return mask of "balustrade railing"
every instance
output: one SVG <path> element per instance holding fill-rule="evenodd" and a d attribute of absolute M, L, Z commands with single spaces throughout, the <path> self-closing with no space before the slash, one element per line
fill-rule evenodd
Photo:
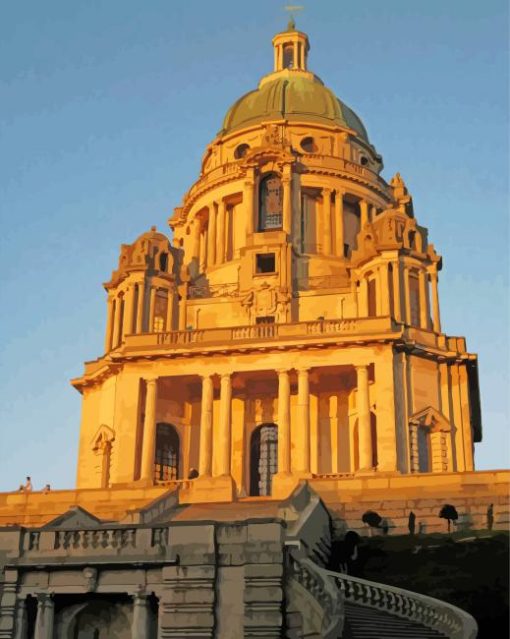
<path fill-rule="evenodd" d="M 136 528 L 123 528 L 121 529 L 109 529 L 62 531 L 55 531 L 54 550 L 62 549 L 66 550 L 71 549 L 118 549 L 131 547 L 134 548 L 136 544 Z"/>
<path fill-rule="evenodd" d="M 477 633 L 477 625 L 475 619 L 466 612 L 452 605 L 434 598 L 387 585 L 372 582 L 347 575 L 318 568 L 318 571 L 329 577 L 343 594 L 345 601 L 358 605 L 380 610 L 393 615 L 407 619 L 442 633 L 452 639 L 476 639 Z"/>
<path fill-rule="evenodd" d="M 319 320 L 284 324 L 280 323 L 265 323 L 233 327 L 200 329 L 151 334 L 158 345 L 181 346 L 219 342 L 226 343 L 230 342 L 257 339 L 267 339 L 324 336 L 360 333 L 367 333 L 384 332 L 392 330 L 392 323 L 389 317 L 379 318 Z M 141 336 L 130 336 L 128 340 L 136 340 Z M 144 335 L 144 346 L 148 336 Z"/>
<path fill-rule="evenodd" d="M 344 620 L 344 602 L 341 590 L 334 587 L 331 581 L 316 564 L 306 557 L 298 558 L 291 550 L 289 554 L 290 574 L 318 604 L 322 612 L 321 628 L 314 629 L 320 632 L 320 636 L 324 639 L 336 639 L 342 635 Z"/>

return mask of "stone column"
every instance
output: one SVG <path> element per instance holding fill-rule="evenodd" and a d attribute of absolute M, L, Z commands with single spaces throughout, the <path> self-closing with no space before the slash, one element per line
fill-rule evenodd
<path fill-rule="evenodd" d="M 357 378 L 357 402 L 358 424 L 359 456 L 360 470 L 371 470 L 373 466 L 372 433 L 371 435 L 370 412 L 369 391 L 368 378 L 368 366 L 364 365 L 362 366 L 356 366 Z"/>
<path fill-rule="evenodd" d="M 231 375 L 228 373 L 221 375 L 220 390 L 219 436 L 218 441 L 218 469 L 219 475 L 230 475 L 231 469 L 231 410 L 232 388 Z"/>
<path fill-rule="evenodd" d="M 149 605 L 148 598 L 145 594 L 136 593 L 133 597 L 133 613 L 131 631 L 131 637 L 136 638 L 149 637 Z"/>
<path fill-rule="evenodd" d="M 278 370 L 278 377 L 279 386 L 278 391 L 278 474 L 290 474 L 290 454 L 291 450 L 290 443 L 290 387 L 289 372 L 286 370 Z"/>
<path fill-rule="evenodd" d="M 208 241 L 207 239 L 208 235 L 207 233 L 207 229 L 203 229 L 201 235 L 200 243 L 200 247 L 199 268 L 201 273 L 205 272 L 207 268 L 207 245 Z"/>
<path fill-rule="evenodd" d="M 187 307 L 188 289 L 189 285 L 187 281 L 181 285 L 179 285 L 178 290 L 180 296 L 179 307 L 179 331 L 183 331 L 186 329 Z"/>
<path fill-rule="evenodd" d="M 26 607 L 26 599 L 18 599 L 17 602 L 16 615 L 15 630 L 14 639 L 27 639 L 28 635 L 28 623 Z"/>
<path fill-rule="evenodd" d="M 397 262 L 393 264 L 393 269 L 392 273 L 393 279 L 393 302 L 394 304 L 393 313 L 395 320 L 399 322 L 402 321 L 401 302 L 400 270 L 400 264 L 397 260 Z"/>
<path fill-rule="evenodd" d="M 360 224 L 361 230 L 367 224 L 369 220 L 368 217 L 368 203 L 364 200 L 360 200 L 359 204 L 360 208 Z"/>
<path fill-rule="evenodd" d="M 202 378 L 202 395 L 201 408 L 200 431 L 199 469 L 199 477 L 207 477 L 211 476 L 212 464 L 212 449 L 213 405 L 213 384 L 212 377 L 208 375 Z"/>
<path fill-rule="evenodd" d="M 37 611 L 37 615 L 35 624 L 34 639 L 53 639 L 54 621 L 54 605 L 53 601 L 49 595 L 43 594 L 38 596 Z"/>
<path fill-rule="evenodd" d="M 222 264 L 225 259 L 225 225 L 226 209 L 225 202 L 221 199 L 218 205 L 217 222 L 217 232 L 216 243 L 217 247 L 216 258 L 216 264 Z"/>
<path fill-rule="evenodd" d="M 290 165 L 286 165 L 282 176 L 283 196 L 283 222 L 282 224 L 283 230 L 287 235 L 291 235 L 292 225 L 292 190 L 291 169 Z"/>
<path fill-rule="evenodd" d="M 427 291 L 427 286 L 426 273 L 423 269 L 419 269 L 419 288 L 420 310 L 420 327 L 424 329 L 428 329 L 428 314 Z"/>
<path fill-rule="evenodd" d="M 310 400 L 309 377 L 309 369 L 298 369 L 298 398 L 297 407 L 298 417 L 300 424 L 300 428 L 302 435 L 302 470 L 306 473 L 310 473 Z"/>
<path fill-rule="evenodd" d="M 406 265 L 404 265 L 404 287 L 405 309 L 405 324 L 411 325 L 411 312 L 410 289 L 410 280 L 409 267 Z"/>
<path fill-rule="evenodd" d="M 209 208 L 208 236 L 207 258 L 207 262 L 209 267 L 214 266 L 216 262 L 216 206 L 214 202 Z"/>
<path fill-rule="evenodd" d="M 144 282 L 137 284 L 138 290 L 137 302 L 136 317 L 136 333 L 138 334 L 143 332 L 143 321 L 144 315 L 145 295 L 144 296 L 145 289 L 145 283 Z"/>
<path fill-rule="evenodd" d="M 382 316 L 390 316 L 390 293 L 389 289 L 388 268 L 388 264 L 389 263 L 385 262 L 380 265 L 379 272 L 380 303 L 381 311 Z"/>
<path fill-rule="evenodd" d="M 173 290 L 167 289 L 167 302 L 166 325 L 166 331 L 168 332 L 172 330 L 173 316 L 174 294 Z"/>
<path fill-rule="evenodd" d="M 200 251 L 200 241 L 201 225 L 201 221 L 196 217 L 193 222 L 192 231 L 193 235 L 192 256 L 194 258 L 197 260 L 199 259 Z"/>
<path fill-rule="evenodd" d="M 246 230 L 246 234 L 250 235 L 254 232 L 255 218 L 254 212 L 255 192 L 255 178 L 254 169 L 252 168 L 247 170 L 247 173 L 243 197 L 245 201 Z"/>
<path fill-rule="evenodd" d="M 439 310 L 438 284 L 438 274 L 436 269 L 430 273 L 431 284 L 432 286 L 432 296 L 433 318 L 433 330 L 438 333 L 441 333 L 440 308 Z"/>
<path fill-rule="evenodd" d="M 111 348 L 112 344 L 112 337 L 113 327 L 115 312 L 115 303 L 112 297 L 108 295 L 107 306 L 107 320 L 105 338 L 105 344 L 104 349 L 105 353 L 109 352 Z"/>
<path fill-rule="evenodd" d="M 126 290 L 125 297 L 125 303 L 123 323 L 122 332 L 123 336 L 130 335 L 133 331 L 133 322 L 134 300 L 134 289 L 132 285 Z"/>
<path fill-rule="evenodd" d="M 338 395 L 334 394 L 329 396 L 328 401 L 328 413 L 330 428 L 331 467 L 331 473 L 338 473 L 339 449 L 338 424 L 338 408 L 339 400 Z"/>
<path fill-rule="evenodd" d="M 154 332 L 155 307 L 156 303 L 156 298 L 157 288 L 151 285 L 150 290 L 150 296 L 149 317 L 149 321 L 148 332 L 150 333 Z"/>
<path fill-rule="evenodd" d="M 323 251 L 324 255 L 331 255 L 332 251 L 332 244 L 331 221 L 331 188 L 323 188 L 322 191 L 323 213 Z"/>
<path fill-rule="evenodd" d="M 338 189 L 335 192 L 335 201 L 336 241 L 335 240 L 336 248 L 336 255 L 340 257 L 344 257 L 344 223 L 343 200 L 343 191 Z"/>
<path fill-rule="evenodd" d="M 117 296 L 114 300 L 114 307 L 113 324 L 111 344 L 111 350 L 117 347 L 119 343 L 120 329 L 120 314 L 121 301 Z"/>
<path fill-rule="evenodd" d="M 141 465 L 141 479 L 151 482 L 154 480 L 155 447 L 156 443 L 156 415 L 157 393 L 157 378 L 149 378 L 145 380 L 146 382 L 146 392 L 145 413 L 143 429 L 142 464 Z"/>

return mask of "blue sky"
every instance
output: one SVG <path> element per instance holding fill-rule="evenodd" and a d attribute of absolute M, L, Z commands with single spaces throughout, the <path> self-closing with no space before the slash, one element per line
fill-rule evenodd
<path fill-rule="evenodd" d="M 154 224 L 166 230 L 166 219 L 196 178 L 203 149 L 219 129 L 227 108 L 272 68 L 271 37 L 287 23 L 281 2 L 199 1 L 122 0 L 75 2 L 31 0 L 0 6 L 0 312 L 0 490 L 15 489 L 28 473 L 36 485 L 74 486 L 81 397 L 67 381 L 82 372 L 82 362 L 101 355 L 105 320 L 105 294 L 100 284 L 107 280 L 118 259 L 118 248 Z M 479 353 L 484 440 L 475 450 L 478 469 L 508 467 L 508 287 L 508 86 L 507 1 L 472 2 L 468 0 L 365 0 L 361 3 L 318 0 L 308 3 L 297 24 L 311 37 L 310 67 L 363 119 L 373 143 L 384 158 L 386 179 L 400 170 L 414 197 L 415 213 L 444 259 L 440 288 L 443 329 L 451 335 L 467 335 L 469 350 Z"/>

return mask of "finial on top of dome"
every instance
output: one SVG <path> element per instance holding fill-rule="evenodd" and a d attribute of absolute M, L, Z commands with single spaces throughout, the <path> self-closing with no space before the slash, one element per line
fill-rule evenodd
<path fill-rule="evenodd" d="M 287 31 L 295 31 L 296 29 L 296 25 L 294 16 L 294 12 L 303 10 L 304 8 L 303 6 L 299 5 L 285 5 L 285 10 L 289 12 L 289 19 L 287 27 Z"/>

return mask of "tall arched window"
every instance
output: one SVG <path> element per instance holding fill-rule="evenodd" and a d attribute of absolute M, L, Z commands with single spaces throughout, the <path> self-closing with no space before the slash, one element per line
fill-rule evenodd
<path fill-rule="evenodd" d="M 283 209 L 283 191 L 281 179 L 277 174 L 271 173 L 262 179 L 260 183 L 259 196 L 259 231 L 274 229 L 279 229 L 282 227 Z"/>
<path fill-rule="evenodd" d="M 263 424 L 253 431 L 251 438 L 250 463 L 250 495 L 255 496 L 267 496 L 271 495 L 272 477 L 277 471 L 277 455 L 278 439 L 277 426 L 274 424 Z"/>
<path fill-rule="evenodd" d="M 156 441 L 155 464 L 155 479 L 158 481 L 178 480 L 179 472 L 179 437 L 174 426 L 170 424 L 161 423 L 157 425 Z"/>

